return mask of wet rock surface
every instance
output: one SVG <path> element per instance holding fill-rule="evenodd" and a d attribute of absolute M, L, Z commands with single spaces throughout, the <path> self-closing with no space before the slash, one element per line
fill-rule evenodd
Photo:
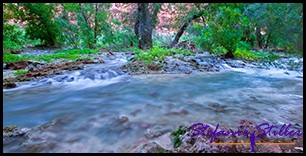
<path fill-rule="evenodd" d="M 251 147 L 249 144 L 241 145 L 234 145 L 224 144 L 216 145 L 210 143 L 211 137 L 207 136 L 199 135 L 194 138 L 190 137 L 196 133 L 190 129 L 193 124 L 189 126 L 186 125 L 180 126 L 185 133 L 178 135 L 181 144 L 178 148 L 168 148 L 160 144 L 162 144 L 160 140 L 163 142 L 171 142 L 172 144 L 176 137 L 172 135 L 168 137 L 159 137 L 149 142 L 146 142 L 136 148 L 136 152 L 149 153 L 204 153 L 251 153 Z M 255 153 L 303 153 L 303 137 L 297 137 L 293 140 L 289 137 L 270 137 L 263 135 L 260 139 L 256 138 L 256 143 L 265 142 L 271 142 L 275 143 L 282 142 L 294 142 L 294 145 L 273 145 L 275 144 L 259 145 L 260 144 L 255 145 Z M 243 136 L 233 136 L 229 135 L 229 136 L 216 137 L 215 143 L 222 142 L 236 143 L 243 142 L 250 142 L 250 138 Z M 259 131 L 256 128 L 258 125 L 252 121 L 248 120 L 241 120 L 237 126 L 239 130 L 247 129 L 248 131 L 258 133 L 259 135 Z M 219 127 L 219 131 L 221 129 L 225 131 L 231 130 L 230 128 L 224 127 Z M 212 132 L 216 127 L 212 125 L 203 123 L 205 125 L 209 125 Z M 166 139 L 171 140 L 169 141 L 164 141 Z M 196 128 L 201 128 L 199 127 L 193 127 Z M 235 132 L 236 130 L 232 130 Z"/>
<path fill-rule="evenodd" d="M 10 69 L 14 70 L 21 69 L 25 69 L 28 65 L 28 61 L 17 61 L 19 62 L 15 62 L 6 64 L 5 69 Z"/>
<path fill-rule="evenodd" d="M 8 89 L 17 87 L 17 84 L 12 82 L 6 82 L 8 83 L 3 83 L 3 88 Z"/>
<path fill-rule="evenodd" d="M 268 69 L 272 68 L 288 70 L 303 72 L 303 58 L 281 58 L 277 60 L 270 62 L 250 62 L 241 60 L 225 59 L 220 57 L 214 56 L 206 52 L 202 53 L 197 53 L 191 56 L 186 56 L 182 58 L 178 55 L 171 56 L 167 56 L 163 62 L 154 62 L 145 64 L 145 63 L 136 60 L 131 58 L 129 63 L 121 67 L 122 71 L 123 71 L 131 75 L 148 74 L 195 74 L 201 72 L 218 72 L 225 69 L 232 68 L 253 68 Z"/>
<path fill-rule="evenodd" d="M 122 115 L 120 116 L 119 116 L 117 120 L 119 123 L 123 123 L 128 121 L 129 120 L 127 116 Z"/>
<path fill-rule="evenodd" d="M 27 81 L 32 80 L 36 78 L 45 77 L 50 75 L 57 74 L 64 72 L 66 70 L 73 70 L 80 69 L 82 68 L 84 64 L 89 64 L 94 63 L 89 59 L 81 59 L 74 62 L 65 62 L 57 64 L 51 64 L 46 66 L 42 68 L 30 70 L 24 74 L 13 78 L 6 78 L 2 81 L 5 83 L 9 83 Z"/>
<path fill-rule="evenodd" d="M 85 64 L 105 64 L 103 63 L 111 64 L 115 64 L 119 62 L 126 61 L 127 58 L 131 56 L 131 52 L 113 52 L 112 54 L 108 52 L 101 52 L 96 54 L 88 54 L 88 56 L 92 58 L 80 59 L 72 62 L 63 60 L 56 60 L 51 63 L 34 61 L 33 60 L 29 60 L 15 63 L 17 67 L 13 66 L 9 64 L 3 64 L 3 87 L 7 89 L 12 88 L 16 88 L 14 87 L 20 86 L 20 82 L 35 80 L 48 77 L 52 77 L 54 76 L 68 71 L 82 69 L 85 67 Z M 82 71 L 81 75 L 87 78 L 92 80 L 99 79 L 108 79 L 116 77 L 116 76 L 124 74 L 119 68 L 117 69 L 107 69 Z M 51 49 L 46 48 L 42 49 L 36 48 L 27 48 L 20 54 L 28 54 L 33 55 L 33 54 L 37 55 L 48 54 L 54 53 L 58 48 Z M 75 80 L 75 77 L 71 76 L 64 76 L 60 75 L 59 77 L 55 76 L 55 81 L 61 82 L 65 81 L 67 82 L 71 82 Z M 28 71 L 25 74 L 17 76 L 13 74 L 14 70 L 19 69 L 19 64 L 23 64 L 22 70 L 23 69 Z"/>
<path fill-rule="evenodd" d="M 180 126 L 183 131 L 183 133 L 177 135 L 181 143 L 179 147 L 174 147 L 173 144 L 176 136 L 172 133 L 169 133 L 169 129 L 164 129 L 160 126 L 154 126 L 146 130 L 145 137 L 140 139 L 129 146 L 123 148 L 119 151 L 123 152 L 144 153 L 251 153 L 251 147 L 249 144 L 241 145 L 232 145 L 226 144 L 218 145 L 210 143 L 212 137 L 205 135 L 199 135 L 193 138 L 190 137 L 196 133 L 191 127 L 193 124 L 190 125 L 184 125 Z M 52 140 L 57 131 L 62 130 L 68 122 L 70 122 L 74 119 L 61 120 L 57 119 L 43 125 L 31 128 L 20 128 L 16 126 L 8 126 L 3 128 L 3 145 L 14 144 L 19 144 L 26 149 L 26 152 L 36 151 L 35 152 L 44 151 L 47 149 L 52 149 L 57 147 L 57 143 Z M 265 142 L 294 142 L 294 145 L 270 145 L 272 144 L 265 145 L 255 144 L 255 153 L 303 153 L 303 137 L 290 138 L 270 137 L 266 137 L 263 139 L 256 139 L 256 143 Z M 237 143 L 242 142 L 249 142 L 251 139 L 243 136 L 230 136 L 217 136 L 215 141 L 216 143 L 221 142 Z M 123 115 L 113 121 L 118 123 L 112 121 L 111 125 L 120 124 L 122 128 L 115 128 L 111 126 L 109 128 L 113 131 L 123 131 L 136 125 L 132 123 L 126 125 L 127 117 Z M 255 130 L 256 125 L 257 124 L 249 120 L 241 120 L 237 126 L 240 130 L 244 125 L 249 131 Z M 225 127 L 219 127 L 219 130 L 227 131 L 232 129 Z M 202 123 L 205 125 L 209 125 L 212 132 L 216 127 L 210 124 Z M 75 142 L 79 139 L 66 138 L 65 141 L 69 142 L 69 140 Z M 201 127 L 193 127 L 197 129 Z M 95 122 L 102 122 L 98 120 Z M 122 122 L 117 120 L 124 120 Z M 123 126 L 121 122 L 125 123 Z M 125 136 L 123 132 L 122 137 Z"/>
<path fill-rule="evenodd" d="M 189 74 L 201 72 L 217 72 L 221 70 L 226 68 L 221 64 L 224 63 L 219 57 L 207 56 L 207 54 L 198 54 L 194 56 L 187 56 L 183 58 L 179 59 L 180 58 L 174 58 L 171 56 L 167 56 L 163 62 L 159 62 L 151 63 L 146 64 L 139 61 L 133 60 L 129 63 L 128 64 L 121 67 L 122 71 L 123 71 L 131 75 L 148 74 L 165 74 L 163 73 L 172 74 Z"/>
<path fill-rule="evenodd" d="M 24 137 L 26 133 L 28 133 L 30 129 L 26 128 L 22 128 L 15 126 L 8 126 L 3 128 L 3 144 L 8 144 L 17 140 Z"/>
<path fill-rule="evenodd" d="M 211 55 L 209 52 L 193 53 L 193 55 L 181 57 L 177 54 L 173 56 L 167 56 L 163 62 L 155 62 L 147 64 L 133 59 L 135 55 L 133 52 L 107 52 L 103 52 L 87 55 L 93 58 L 91 60 L 85 59 L 72 62 L 66 62 L 56 61 L 52 63 L 39 62 L 30 60 L 21 62 L 16 62 L 14 66 L 10 64 L 3 64 L 4 71 L 3 74 L 3 83 L 4 88 L 13 88 L 19 86 L 19 84 L 15 85 L 11 83 L 29 81 L 38 78 L 47 77 L 65 72 L 66 71 L 82 69 L 84 64 L 97 64 L 106 63 L 113 64 L 123 60 L 128 62 L 114 71 L 81 71 L 86 78 L 93 80 L 98 79 L 107 79 L 115 77 L 119 74 L 120 75 L 127 73 L 131 75 L 150 74 L 196 74 L 202 72 L 217 72 L 232 68 L 259 68 L 268 69 L 272 67 L 283 69 L 303 71 L 303 59 L 295 58 L 282 58 L 273 62 L 267 63 L 247 62 L 239 60 L 226 59 Z M 37 55 L 53 53 L 57 49 L 49 49 L 27 48 L 21 54 L 37 54 Z M 25 74 L 17 76 L 13 75 L 11 69 L 24 69 L 29 71 Z M 73 77 L 57 77 L 56 81 L 60 82 L 65 81 L 70 82 L 76 79 Z M 100 72 L 105 74 L 96 74 Z"/>
<path fill-rule="evenodd" d="M 154 126 L 154 127 L 147 129 L 145 133 L 144 134 L 145 137 L 148 138 L 153 138 L 158 137 L 166 133 L 171 131 L 170 129 L 166 129 L 160 126 Z"/>

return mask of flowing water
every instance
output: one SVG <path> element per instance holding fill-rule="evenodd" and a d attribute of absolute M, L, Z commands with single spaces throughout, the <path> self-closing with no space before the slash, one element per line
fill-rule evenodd
<path fill-rule="evenodd" d="M 157 125 L 175 130 L 179 125 L 195 122 L 203 122 L 224 125 L 235 128 L 240 119 L 248 119 L 260 123 L 267 122 L 277 124 L 287 123 L 303 125 L 303 81 L 302 76 L 298 77 L 292 72 L 286 74 L 282 71 L 255 69 L 226 70 L 221 72 L 190 75 L 184 75 L 174 74 L 130 76 L 118 72 L 116 67 L 95 65 L 88 68 L 87 74 L 81 71 L 69 72 L 56 82 L 56 78 L 43 80 L 36 84 L 30 84 L 25 87 L 20 87 L 16 89 L 4 90 L 3 95 L 3 127 L 10 125 L 16 125 L 22 127 L 32 127 L 45 124 L 29 138 L 2 145 L 5 152 L 120 152 L 143 137 L 146 129 Z M 126 116 L 129 121 L 122 121 Z"/>

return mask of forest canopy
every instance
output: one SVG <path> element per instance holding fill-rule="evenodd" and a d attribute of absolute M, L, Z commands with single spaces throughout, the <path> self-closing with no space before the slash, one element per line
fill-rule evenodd
<path fill-rule="evenodd" d="M 223 55 L 227 57 L 238 57 L 244 59 L 253 59 L 257 56 L 251 56 L 250 50 L 276 50 L 303 55 L 303 5 L 299 3 L 192 3 L 185 4 L 175 3 L 67 3 L 3 3 L 3 49 L 5 53 L 11 50 L 17 50 L 27 46 L 42 46 L 96 48 L 110 49 L 119 51 L 128 50 L 148 50 L 156 48 L 172 48 L 181 42 L 188 41 L 194 44 L 199 50 L 206 50 L 216 55 Z"/>

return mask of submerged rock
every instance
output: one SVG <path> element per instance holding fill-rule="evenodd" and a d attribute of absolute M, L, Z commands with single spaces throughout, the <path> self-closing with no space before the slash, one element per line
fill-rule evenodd
<path fill-rule="evenodd" d="M 123 123 L 129 120 L 128 117 L 123 115 L 124 116 L 119 116 L 118 120 L 117 120 L 119 123 Z"/>
<path fill-rule="evenodd" d="M 3 83 L 3 87 L 4 89 L 8 89 L 17 87 L 17 84 L 12 82 L 8 82 L 10 83 Z"/>
<path fill-rule="evenodd" d="M 10 50 L 10 53 L 13 54 L 19 54 L 24 51 L 22 50 L 24 49 L 19 49 L 21 50 Z"/>
<path fill-rule="evenodd" d="M 239 60 L 237 60 L 227 59 L 226 62 L 228 65 L 234 68 L 244 68 L 246 65 L 243 61 Z"/>
<path fill-rule="evenodd" d="M 24 136 L 26 133 L 30 131 L 30 129 L 26 128 L 20 128 L 16 126 L 8 126 L 3 128 L 3 143 L 4 145 L 14 141 L 19 138 Z"/>

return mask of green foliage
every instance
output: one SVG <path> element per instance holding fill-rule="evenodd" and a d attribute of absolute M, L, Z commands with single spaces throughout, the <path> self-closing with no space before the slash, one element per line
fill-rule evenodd
<path fill-rule="evenodd" d="M 138 45 L 138 40 L 134 32 L 129 28 L 125 28 L 125 29 L 118 31 L 115 33 L 107 35 L 102 35 L 98 37 L 97 46 L 100 47 L 110 49 L 117 51 L 121 51 L 121 50 L 130 48 L 135 47 Z"/>
<path fill-rule="evenodd" d="M 3 57 L 3 62 L 8 63 L 16 62 L 24 60 L 34 60 L 39 61 L 52 62 L 52 61 L 61 59 L 74 61 L 75 60 L 82 58 L 83 58 L 87 57 L 82 55 L 91 54 L 92 54 L 100 52 L 99 50 L 93 49 L 85 49 L 81 50 L 77 49 L 72 49 L 70 50 L 57 50 L 55 53 L 51 54 L 46 54 L 37 56 L 33 55 L 26 55 L 8 54 L 4 54 Z"/>
<path fill-rule="evenodd" d="M 82 50 L 78 49 L 62 50 L 58 50 L 53 54 L 47 54 L 38 56 L 34 58 L 35 60 L 40 61 L 51 62 L 55 60 L 62 59 L 71 60 L 73 61 L 81 58 L 81 55 L 88 54 L 92 54 L 100 52 L 99 50 L 93 49 L 88 49 L 86 48 Z"/>
<path fill-rule="evenodd" d="M 177 131 L 170 132 L 172 133 L 170 134 L 174 136 L 174 142 L 173 140 L 174 148 L 175 148 L 179 147 L 182 143 L 182 142 L 179 138 L 179 136 L 184 134 L 185 132 L 183 129 L 182 130 L 180 126 Z"/>
<path fill-rule="evenodd" d="M 3 54 L 3 62 L 5 63 L 9 63 L 21 61 L 28 60 L 32 57 L 28 55 L 24 55 L 10 54 Z"/>
<path fill-rule="evenodd" d="M 265 52 L 252 52 L 248 50 L 244 49 L 238 48 L 233 54 L 236 59 L 240 59 L 248 61 L 262 61 L 260 62 L 268 61 L 272 61 L 279 58 L 280 57 L 276 54 Z"/>
<path fill-rule="evenodd" d="M 170 45 L 168 44 L 171 43 L 173 39 L 173 35 L 169 34 L 163 34 L 156 32 L 155 34 L 154 32 L 152 36 L 153 44 L 154 45 L 162 47 L 166 47 Z M 184 37 L 183 35 L 182 37 Z"/>
<path fill-rule="evenodd" d="M 180 38 L 183 40 L 195 41 L 198 48 L 206 49 L 217 55 L 223 55 L 228 52 L 235 52 L 238 58 L 243 58 L 256 60 L 256 56 L 251 56 L 250 49 L 255 47 L 260 41 L 264 45 L 259 48 L 268 47 L 286 48 L 286 52 L 303 54 L 303 5 L 300 3 L 253 3 L 243 4 L 237 3 L 233 4 L 229 3 L 209 3 L 208 5 L 196 4 L 186 12 L 187 6 L 184 4 L 169 4 L 167 9 L 175 8 L 175 12 L 187 15 L 176 18 L 178 19 L 167 26 L 169 28 L 181 28 L 181 23 L 200 12 L 205 19 L 204 21 L 202 17 L 196 19 L 187 27 L 186 31 L 189 35 L 184 35 Z M 125 20 L 117 19 L 111 16 L 109 9 L 111 3 L 3 3 L 3 49 L 6 53 L 11 50 L 19 50 L 26 46 L 45 45 L 71 46 L 76 47 L 81 46 L 87 48 L 101 47 L 118 51 L 129 50 L 138 46 L 138 40 L 134 32 L 133 23 L 129 23 L 125 21 L 132 21 L 133 16 L 119 17 Z M 147 62 L 158 61 L 162 61 L 165 57 L 177 53 L 182 57 L 189 54 L 174 49 L 168 50 L 159 47 L 168 46 L 173 36 L 162 37 L 157 35 L 153 37 L 157 46 L 150 50 L 139 53 L 138 58 Z M 152 25 L 155 26 L 158 22 L 157 14 L 161 8 L 162 3 L 158 4 L 150 4 L 149 8 L 152 20 Z M 10 19 L 19 20 L 27 23 L 25 30 L 19 26 L 7 24 Z M 263 29 L 267 33 L 261 36 L 259 30 Z M 65 56 L 55 55 L 54 58 L 62 58 Z M 43 57 L 42 60 L 52 60 L 48 57 Z M 72 54 L 72 58 L 77 57 Z M 266 58 L 261 55 L 260 58 Z M 244 54 L 248 56 L 243 57 Z"/>
<path fill-rule="evenodd" d="M 53 21 L 54 15 L 53 13 L 55 10 L 56 3 L 20 3 L 19 6 L 22 6 L 24 10 L 24 14 L 20 14 L 23 21 L 27 21 L 26 30 L 27 34 L 30 38 L 31 39 L 39 39 L 47 45 L 53 45 L 58 44 L 60 45 L 61 43 L 57 41 L 57 37 L 61 35 L 61 31 L 60 27 L 56 24 L 54 20 Z"/>
<path fill-rule="evenodd" d="M 217 55 L 223 55 L 227 53 L 227 48 L 226 50 L 223 46 L 219 46 L 214 49 L 212 49 L 212 52 Z"/>
<path fill-rule="evenodd" d="M 222 55 L 226 52 L 235 52 L 237 56 L 235 57 L 251 60 L 258 60 L 257 55 L 253 55 L 249 51 L 260 42 L 262 44 L 260 48 L 267 47 L 275 47 L 284 48 L 291 52 L 299 51 L 302 54 L 303 37 L 302 12 L 302 4 L 297 4 L 293 3 L 287 4 L 258 3 L 252 4 L 226 4 L 220 3 L 216 4 L 212 3 L 203 8 L 204 13 L 203 15 L 206 19 L 203 27 L 197 24 L 193 24 L 193 28 L 202 33 L 200 34 L 195 33 L 197 36 L 197 43 L 202 48 L 208 50 L 217 55 Z M 260 34 L 260 30 L 264 30 L 266 34 Z M 261 58 L 268 58 L 266 57 L 260 57 Z"/>
<path fill-rule="evenodd" d="M 175 136 L 184 134 L 186 132 L 182 129 L 181 128 L 180 126 L 177 130 L 178 131 L 175 131 L 171 132 L 171 135 Z"/>
<path fill-rule="evenodd" d="M 248 50 L 238 48 L 233 54 L 236 59 L 241 59 L 249 61 L 254 61 L 258 59 L 259 59 L 259 57 L 253 53 Z"/>
<path fill-rule="evenodd" d="M 101 52 L 97 49 L 91 49 L 86 48 L 82 49 L 74 49 L 62 50 L 58 50 L 54 52 L 56 53 L 60 53 L 68 55 L 81 54 L 90 54 L 97 53 Z"/>
<path fill-rule="evenodd" d="M 245 42 L 241 41 L 237 43 L 239 44 L 236 45 L 236 49 L 241 48 L 239 49 L 251 50 L 252 48 L 253 47 L 249 44 Z"/>
<path fill-rule="evenodd" d="M 206 12 L 207 15 L 212 16 L 207 21 L 208 27 L 202 29 L 202 35 L 198 38 L 197 43 L 201 45 L 201 47 L 210 51 L 218 55 L 223 54 L 227 52 L 231 52 L 235 51 L 237 45 L 243 36 L 243 30 L 247 25 L 248 19 L 242 15 L 241 10 L 239 4 L 213 4 L 210 8 L 210 15 Z"/>
<path fill-rule="evenodd" d="M 173 144 L 174 144 L 174 148 L 178 148 L 182 143 L 182 142 L 179 138 L 179 136 L 175 136 Z"/>
<path fill-rule="evenodd" d="M 233 54 L 236 59 L 240 59 L 248 61 L 263 61 L 261 62 L 268 61 L 272 61 L 279 58 L 280 57 L 276 54 L 271 53 L 267 52 L 251 52 L 252 46 L 249 44 L 245 42 L 240 41 L 236 46 L 236 50 Z"/>
<path fill-rule="evenodd" d="M 143 51 L 137 48 L 134 49 L 137 55 L 136 54 L 135 59 L 141 61 L 145 63 L 151 63 L 157 61 L 159 62 L 163 62 L 167 55 L 168 56 L 172 56 L 176 54 L 179 54 L 181 58 L 185 56 L 186 55 L 190 55 L 192 54 L 189 50 L 185 49 L 180 49 L 174 48 L 170 49 L 157 46 L 154 45 L 153 48 L 146 51 Z"/>
<path fill-rule="evenodd" d="M 83 47 L 92 48 L 96 46 L 96 41 L 98 40 L 98 36 L 104 35 L 108 36 L 112 34 L 111 26 L 107 23 L 108 17 L 109 19 L 110 13 L 104 9 L 110 8 L 110 5 L 106 3 L 102 4 L 93 3 L 73 4 L 68 4 L 64 3 L 63 5 L 64 9 L 62 17 L 59 17 L 58 21 L 62 21 L 60 25 L 64 27 L 64 37 L 68 45 L 71 44 L 75 46 L 82 45 Z M 77 20 L 77 24 L 71 24 L 70 21 L 72 17 Z M 72 13 L 75 15 L 71 17 L 68 16 L 68 12 Z M 75 34 L 70 34 L 71 31 Z"/>
<path fill-rule="evenodd" d="M 25 44 L 25 31 L 19 26 L 15 24 L 12 25 L 8 24 L 4 24 L 3 27 L 3 48 L 7 49 L 11 49 L 15 50 L 23 48 L 21 46 Z"/>
<path fill-rule="evenodd" d="M 255 3 L 253 4 L 248 4 L 243 14 L 250 18 L 252 22 L 253 28 L 255 27 L 259 30 L 261 28 L 265 30 L 266 34 L 261 36 L 257 36 L 257 40 L 262 39 L 268 46 L 273 47 L 287 48 L 289 53 L 289 51 L 303 53 L 303 5 L 300 3 Z"/>
<path fill-rule="evenodd" d="M 31 40 L 26 36 L 26 32 L 25 31 L 22 27 L 15 24 L 6 24 L 6 22 L 3 26 L 3 49 L 6 50 L 19 50 L 26 46 L 34 46 L 39 45 L 41 44 L 40 40 Z"/>
<path fill-rule="evenodd" d="M 73 46 L 75 47 L 80 46 L 92 48 L 96 42 L 96 37 L 102 33 L 106 34 L 112 32 L 110 25 L 107 23 L 110 13 L 106 10 L 111 6 L 106 3 L 102 4 L 92 3 L 82 3 L 81 5 L 78 3 L 68 3 L 70 4 L 63 3 L 59 4 L 59 3 L 12 3 L 4 5 L 5 14 L 4 15 L 4 23 L 9 19 L 14 18 L 18 20 L 25 21 L 27 22 L 26 27 L 26 35 L 31 39 L 39 39 L 46 45 L 69 46 Z M 75 24 L 70 22 L 73 20 L 78 22 Z"/>
<path fill-rule="evenodd" d="M 22 75 L 26 73 L 28 71 L 26 70 L 19 70 L 15 71 L 12 73 L 16 76 Z"/>

